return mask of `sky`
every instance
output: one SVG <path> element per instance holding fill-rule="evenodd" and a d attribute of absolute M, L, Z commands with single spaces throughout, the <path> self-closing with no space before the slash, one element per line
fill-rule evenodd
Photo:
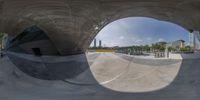
<path fill-rule="evenodd" d="M 100 40 L 102 41 L 102 45 L 107 47 L 120 46 L 127 46 L 140 45 L 144 45 L 148 44 L 149 45 L 153 43 L 159 42 L 163 42 L 163 41 L 167 42 L 171 42 L 182 39 L 186 41 L 186 44 L 188 44 L 189 40 L 189 32 L 182 27 L 180 26 L 169 22 L 157 20 L 155 19 L 143 17 L 128 17 L 130 18 L 126 18 L 115 21 L 111 23 L 106 26 L 100 31 L 96 37 L 97 41 L 97 47 L 98 45 L 98 41 Z M 91 46 L 95 45 L 94 44 L 92 41 Z"/>

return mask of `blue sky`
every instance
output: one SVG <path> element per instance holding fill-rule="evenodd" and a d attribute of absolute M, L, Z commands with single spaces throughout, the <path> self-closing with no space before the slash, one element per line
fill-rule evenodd
<path fill-rule="evenodd" d="M 142 17 L 129 17 L 131 18 L 126 18 L 115 21 L 111 23 L 106 26 L 100 31 L 96 37 L 97 41 L 102 40 L 103 47 L 104 46 L 110 46 L 108 47 L 117 46 L 125 46 L 140 45 L 151 44 L 157 42 L 163 41 L 170 42 L 175 41 L 181 39 L 186 41 L 186 45 L 188 43 L 189 39 L 189 32 L 180 26 L 169 22 L 161 21 L 155 19 Z M 91 46 L 93 46 L 93 42 L 92 41 Z"/>

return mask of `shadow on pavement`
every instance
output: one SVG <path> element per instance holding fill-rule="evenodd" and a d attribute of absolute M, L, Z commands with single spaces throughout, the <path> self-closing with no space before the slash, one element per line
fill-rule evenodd
<path fill-rule="evenodd" d="M 89 67 L 93 62 L 92 60 L 96 59 L 99 55 L 94 55 L 88 58 L 84 55 L 74 57 L 66 58 L 63 57 L 59 58 L 45 57 L 41 59 L 23 55 L 19 55 L 14 53 L 7 53 L 12 62 L 21 70 L 31 76 L 42 79 L 46 79 L 54 81 L 55 80 L 61 80 L 66 83 L 70 87 L 63 87 L 65 91 L 59 91 L 59 89 L 54 89 L 56 90 L 52 92 L 58 92 L 52 95 L 50 91 L 43 92 L 38 96 L 36 95 L 32 97 L 29 94 L 30 98 L 40 100 L 39 97 L 45 98 L 44 100 L 66 100 L 67 96 L 72 100 L 88 99 L 95 100 L 134 100 L 132 99 L 141 100 L 198 100 L 200 91 L 200 59 L 192 59 L 182 60 L 181 67 L 178 74 L 173 82 L 168 86 L 162 89 L 154 91 L 149 92 L 137 93 L 126 92 L 114 91 L 104 87 L 97 82 L 92 73 Z M 30 67 L 26 68 L 27 64 L 34 65 Z M 45 61 L 45 65 L 41 65 L 41 61 Z M 49 73 L 43 73 L 43 71 L 47 71 Z M 80 92 L 82 90 L 81 94 L 76 94 Z M 72 94 L 68 94 L 68 92 L 72 92 Z M 45 69 L 38 68 L 39 66 Z M 24 93 L 23 96 L 28 94 Z M 66 60 L 69 61 L 70 62 L 66 62 Z M 57 69 L 59 66 L 59 70 Z M 33 92 L 33 94 L 37 91 Z M 62 63 L 60 62 L 65 61 Z M 44 90 L 45 88 L 41 89 Z"/>

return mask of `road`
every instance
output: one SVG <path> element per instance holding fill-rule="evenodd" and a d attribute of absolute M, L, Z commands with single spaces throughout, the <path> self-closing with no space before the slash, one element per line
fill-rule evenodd
<path fill-rule="evenodd" d="M 147 59 L 142 59 L 129 56 L 121 54 L 111 53 L 89 53 L 87 56 L 88 63 L 90 67 L 85 71 L 77 76 L 71 79 L 62 80 L 54 81 L 50 81 L 38 79 L 31 77 L 22 72 L 6 57 L 0 59 L 0 100 L 65 100 L 199 100 L 200 86 L 200 66 L 200 59 L 184 60 L 175 60 L 163 59 L 159 60 Z"/>

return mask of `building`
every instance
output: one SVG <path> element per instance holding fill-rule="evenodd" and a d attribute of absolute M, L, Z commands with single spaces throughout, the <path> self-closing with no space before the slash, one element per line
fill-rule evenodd
<path fill-rule="evenodd" d="M 96 48 L 96 39 L 94 39 L 94 48 Z"/>
<path fill-rule="evenodd" d="M 185 46 L 185 41 L 183 40 L 179 40 L 172 42 L 172 48 L 178 49 L 186 47 Z"/>
<path fill-rule="evenodd" d="M 165 46 L 167 43 L 168 42 L 157 42 L 156 44 Z"/>
<path fill-rule="evenodd" d="M 194 48 L 195 44 L 195 39 L 193 31 L 192 33 L 189 33 L 189 43 L 190 47 Z"/>
<path fill-rule="evenodd" d="M 102 41 L 100 39 L 99 44 L 100 49 L 102 46 Z"/>
<path fill-rule="evenodd" d="M 190 42 L 190 46 L 194 49 L 200 49 L 200 40 L 199 42 L 200 38 L 200 34 L 199 31 L 193 31 L 193 32 L 189 34 L 190 39 L 189 37 Z"/>

